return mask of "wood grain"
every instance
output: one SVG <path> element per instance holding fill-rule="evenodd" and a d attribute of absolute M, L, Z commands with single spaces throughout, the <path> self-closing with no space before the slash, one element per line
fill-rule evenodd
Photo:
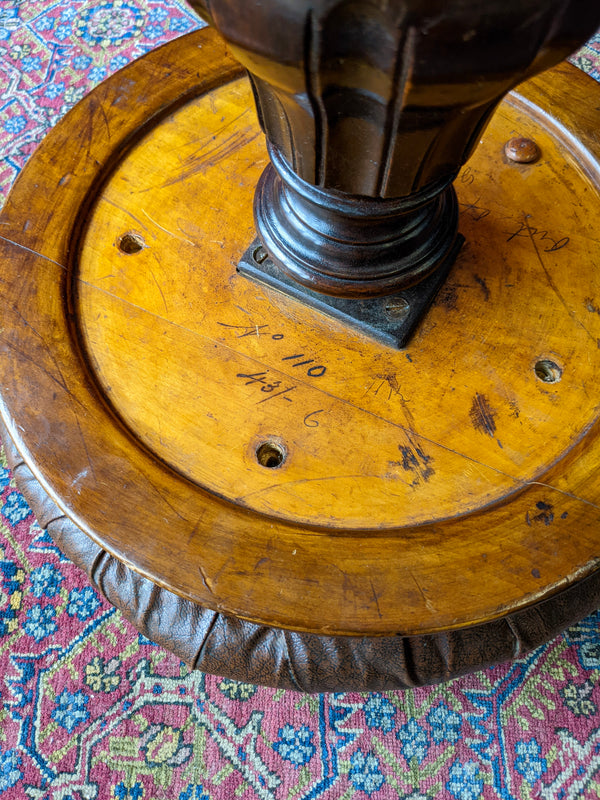
<path fill-rule="evenodd" d="M 213 33 L 205 30 L 156 51 L 101 86 L 54 129 L 22 175 L 2 216 L 2 317 L 0 341 L 2 416 L 21 453 L 53 500 L 94 540 L 153 581 L 209 607 L 267 624 L 329 633 L 412 634 L 470 625 L 536 602 L 597 569 L 599 508 L 597 376 L 600 368 L 600 296 L 597 235 L 598 191 L 596 84 L 572 68 L 560 67 L 506 100 L 457 184 L 467 245 L 429 315 L 405 353 L 386 348 L 299 304 L 236 275 L 235 264 L 254 235 L 251 210 L 254 185 L 267 160 L 246 82 Z M 503 143 L 514 135 L 531 136 L 543 153 L 535 164 L 516 165 L 503 156 Z M 264 441 L 280 447 L 286 459 L 277 469 L 260 465 L 255 452 Z M 568 111 L 572 98 L 583 115 Z M 538 375 L 561 378 L 546 384 Z"/>

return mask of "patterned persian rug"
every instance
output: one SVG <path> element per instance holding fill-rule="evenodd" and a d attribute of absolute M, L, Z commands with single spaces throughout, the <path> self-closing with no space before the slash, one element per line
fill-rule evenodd
<path fill-rule="evenodd" d="M 432 688 L 385 694 L 348 693 L 312 696 L 266 689 L 188 671 L 176 658 L 142 637 L 88 585 L 85 576 L 65 559 L 38 525 L 15 485 L 4 461 L 0 462 L 0 796 L 13 800 L 303 800 L 391 800 L 467 800 L 508 798 L 558 800 L 600 797 L 600 614 L 594 614 L 527 658 Z M 136 57 L 199 24 L 180 0 L 0 0 L 0 200 L 5 197 L 15 178 L 47 130 L 95 84 Z M 600 81 L 600 39 L 598 35 L 573 58 L 576 64 Z"/>

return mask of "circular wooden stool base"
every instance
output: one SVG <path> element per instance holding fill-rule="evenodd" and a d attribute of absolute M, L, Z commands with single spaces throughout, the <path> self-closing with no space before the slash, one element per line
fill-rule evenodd
<path fill-rule="evenodd" d="M 118 575 L 127 570 L 127 597 L 109 580 L 100 587 L 144 627 L 135 593 L 143 583 L 161 593 L 156 619 L 175 607 L 177 636 L 154 624 L 148 630 L 189 661 L 199 616 L 219 620 L 244 631 L 243 654 L 260 638 L 263 654 L 295 644 L 308 680 L 269 679 L 273 667 L 231 667 L 232 649 L 221 642 L 199 667 L 235 677 L 314 690 L 352 687 L 377 688 L 432 682 L 512 656 L 523 646 L 535 646 L 596 605 L 599 507 L 596 377 L 600 367 L 600 275 L 597 271 L 598 170 L 593 119 L 574 122 L 566 97 L 581 111 L 597 84 L 564 66 L 505 100 L 472 160 L 457 181 L 464 248 L 439 296 L 406 351 L 393 350 L 236 273 L 236 264 L 253 237 L 253 190 L 267 160 L 247 81 L 212 31 L 204 30 L 151 53 L 99 87 L 51 132 L 20 178 L 2 215 L 3 329 L 1 334 L 2 414 L 26 484 L 52 505 L 74 538 L 104 553 Z M 505 156 L 504 143 L 516 135 L 534 139 L 542 155 L 533 163 L 516 163 Z M 552 107 L 543 87 L 552 84 Z"/>
<path fill-rule="evenodd" d="M 596 573 L 557 594 L 526 609 L 483 624 L 431 635 L 363 637 L 331 636 L 297 632 L 256 624 L 217 612 L 186 599 L 144 577 L 104 550 L 62 513 L 44 491 L 18 453 L 6 431 L 2 429 L 7 455 L 18 484 L 30 503 L 39 521 L 66 555 L 86 571 L 92 584 L 144 635 L 174 653 L 192 668 L 245 682 L 312 693 L 334 691 L 378 691 L 404 689 L 442 682 L 471 671 L 513 659 L 539 646 L 595 608 L 600 594 L 600 573 Z"/>

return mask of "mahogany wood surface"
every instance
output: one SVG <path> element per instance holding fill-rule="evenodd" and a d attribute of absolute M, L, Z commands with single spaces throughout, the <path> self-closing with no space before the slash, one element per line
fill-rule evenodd
<path fill-rule="evenodd" d="M 238 276 L 234 267 L 253 237 L 252 196 L 267 157 L 246 80 L 215 34 L 206 29 L 152 52 L 97 88 L 52 131 L 21 176 L 0 218 L 1 298 L 0 366 L 2 417 L 16 446 L 49 496 L 90 538 L 152 581 L 209 608 L 270 625 L 328 634 L 419 634 L 480 623 L 536 603 L 597 571 L 599 551 L 600 496 L 597 383 L 600 370 L 600 274 L 598 268 L 598 86 L 565 64 L 508 96 L 457 184 L 465 246 L 436 302 L 405 352 L 389 349 L 292 300 Z M 517 135 L 536 139 L 542 157 L 532 164 L 515 164 L 504 156 L 504 142 Z M 285 458 L 279 467 L 261 465 L 256 450 L 266 444 L 268 454 Z"/>

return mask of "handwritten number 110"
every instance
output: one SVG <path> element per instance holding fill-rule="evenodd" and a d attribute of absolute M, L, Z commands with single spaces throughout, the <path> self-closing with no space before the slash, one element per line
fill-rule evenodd
<path fill-rule="evenodd" d="M 307 371 L 307 375 L 311 377 L 320 377 L 326 373 L 326 366 L 320 364 L 309 368 Z M 290 365 L 293 367 L 304 366 L 308 364 L 314 363 L 314 359 L 310 358 L 308 359 L 299 361 Z M 296 354 L 284 357 L 281 361 L 290 361 L 304 358 L 304 353 L 300 354 Z"/>

